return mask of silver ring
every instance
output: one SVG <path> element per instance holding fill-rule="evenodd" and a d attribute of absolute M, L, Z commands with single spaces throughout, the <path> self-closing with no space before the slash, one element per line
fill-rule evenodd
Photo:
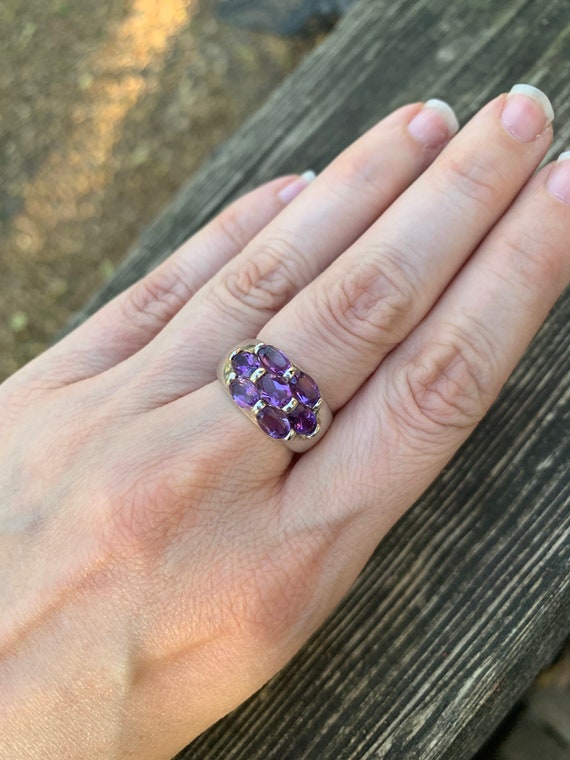
<path fill-rule="evenodd" d="M 235 347 L 219 365 L 218 377 L 228 395 L 237 407 L 265 434 L 283 443 L 290 449 L 298 453 L 306 451 L 322 438 L 332 421 L 332 413 L 328 405 L 321 395 L 317 384 L 309 375 L 296 365 L 280 350 L 259 340 L 247 340 Z"/>

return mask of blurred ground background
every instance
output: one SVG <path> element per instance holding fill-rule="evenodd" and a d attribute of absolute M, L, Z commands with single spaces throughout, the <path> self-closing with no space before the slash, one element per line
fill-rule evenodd
<path fill-rule="evenodd" d="M 326 32 L 327 23 L 306 23 L 314 9 L 333 15 L 346 9 L 353 0 L 219 0 L 158 0 L 0 0 L 0 381 L 45 348 L 74 312 L 109 278 L 130 245 L 215 147 L 235 130 Z M 565 760 L 570 742 L 570 649 L 568 645 L 554 665 L 539 676 L 532 689 L 478 756 L 476 760 Z M 254 31 L 273 27 L 273 33 Z M 240 6 L 241 16 L 230 11 Z M 290 167 L 299 172 L 311 167 Z"/>
<path fill-rule="evenodd" d="M 131 243 L 217 144 L 230 135 L 318 40 L 319 34 L 291 38 L 239 29 L 218 21 L 213 2 L 204 0 L 4 0 L 0 1 L 0 381 L 42 350 L 67 320 L 108 277 Z"/>

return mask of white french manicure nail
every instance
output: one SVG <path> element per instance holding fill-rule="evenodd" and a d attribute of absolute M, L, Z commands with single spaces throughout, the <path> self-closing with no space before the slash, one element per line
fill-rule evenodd
<path fill-rule="evenodd" d="M 288 204 L 302 192 L 316 177 L 315 171 L 308 170 L 284 187 L 277 195 L 284 204 Z"/>
<path fill-rule="evenodd" d="M 440 147 L 459 130 L 459 124 L 456 116 L 450 105 L 443 100 L 432 98 L 424 103 L 423 107 L 414 117 L 408 125 L 408 131 L 415 140 L 429 149 Z"/>
<path fill-rule="evenodd" d="M 551 195 L 566 204 L 570 206 L 570 150 L 562 152 L 559 156 L 557 160 L 552 166 L 547 179 L 547 188 Z"/>
<path fill-rule="evenodd" d="M 542 91 L 532 85 L 520 83 L 514 85 L 507 95 L 501 115 L 501 121 L 506 131 L 519 142 L 526 143 L 534 141 L 554 119 L 554 112 L 549 99 Z"/>
<path fill-rule="evenodd" d="M 316 173 L 315 172 L 311 170 L 306 170 L 301 176 L 302 179 L 308 184 L 313 181 L 316 177 Z"/>
<path fill-rule="evenodd" d="M 513 86 L 509 92 L 509 96 L 520 94 L 535 100 L 541 107 L 547 119 L 547 123 L 551 123 L 554 119 L 555 114 L 550 100 L 544 92 L 538 88 L 532 85 L 524 83 L 518 83 Z"/>

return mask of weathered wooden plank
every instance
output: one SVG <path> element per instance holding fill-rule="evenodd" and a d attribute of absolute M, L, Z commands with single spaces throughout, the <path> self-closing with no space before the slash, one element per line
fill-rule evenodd
<path fill-rule="evenodd" d="M 301 760 L 305 758 L 367 758 L 460 760 L 470 758 L 540 668 L 551 658 L 570 628 L 570 425 L 570 295 L 565 294 L 495 406 L 437 482 L 388 535 L 350 593 L 330 619 L 289 666 L 244 706 L 199 738 L 179 757 L 203 760 Z M 239 192 L 283 171 L 322 168 L 340 149 L 382 115 L 407 101 L 439 95 L 454 103 L 463 121 L 490 97 L 517 81 L 535 82 L 551 95 L 558 113 L 555 152 L 570 145 L 570 10 L 566 0 L 514 0 L 506 5 L 487 0 L 450 4 L 441 0 L 399 0 L 395 2 L 360 0 L 326 41 L 275 94 L 263 108 L 208 162 L 144 236 L 110 284 L 91 303 L 80 319 L 158 262 Z"/>

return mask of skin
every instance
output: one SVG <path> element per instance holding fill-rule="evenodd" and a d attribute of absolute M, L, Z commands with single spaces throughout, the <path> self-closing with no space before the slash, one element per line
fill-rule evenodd
<path fill-rule="evenodd" d="M 381 538 L 431 482 L 483 416 L 570 277 L 570 206 L 546 188 L 553 164 L 535 172 L 552 141 L 552 130 L 532 100 L 521 109 L 539 125 L 531 140 L 514 136 L 500 121 L 507 97 L 503 94 L 485 106 L 456 136 L 430 148 L 411 136 L 408 126 L 423 104 L 409 104 L 385 118 L 341 155 L 286 207 L 277 194 L 295 177 L 277 179 L 236 202 L 153 272 L 0 387 L 0 756 L 23 758 L 168 758 L 259 688 L 286 663 L 344 595 Z M 236 342 L 256 336 L 283 349 L 316 380 L 337 416 L 323 440 L 300 458 L 259 432 L 233 407 L 215 377 L 217 362 Z"/>

